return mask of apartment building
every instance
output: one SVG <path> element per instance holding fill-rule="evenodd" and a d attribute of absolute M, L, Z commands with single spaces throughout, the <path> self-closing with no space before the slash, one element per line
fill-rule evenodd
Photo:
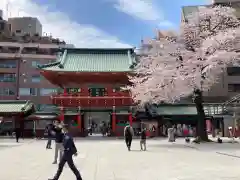
<path fill-rule="evenodd" d="M 233 3 L 240 2 L 240 0 L 211 0 L 211 4 L 222 3 L 220 4 L 225 3 L 223 4 L 228 3 Z"/>
<path fill-rule="evenodd" d="M 28 34 L 32 36 L 36 34 L 37 34 L 41 36 L 42 34 L 42 25 L 38 19 L 34 17 L 12 17 L 14 18 L 9 18 L 8 21 L 9 27 L 11 32 L 17 35 L 21 35 Z"/>
<path fill-rule="evenodd" d="M 3 32 L 3 30 L 0 30 L 0 100 L 30 100 L 35 103 L 36 107 L 40 110 L 47 109 L 48 107 L 52 107 L 52 103 L 50 99 L 51 94 L 57 91 L 57 88 L 44 78 L 40 74 L 36 67 L 41 64 L 45 64 L 57 61 L 56 60 L 58 49 L 65 46 L 65 42 L 49 37 L 45 37 L 40 35 L 41 29 L 37 29 L 34 31 L 28 32 L 21 34 L 15 35 L 16 31 L 11 32 L 12 29 L 9 28 L 10 33 Z M 19 32 L 25 32 L 25 30 L 18 27 Z M 9 22 L 5 22 L 5 26 L 7 26 Z M 17 27 L 12 24 L 11 23 L 12 27 Z"/>

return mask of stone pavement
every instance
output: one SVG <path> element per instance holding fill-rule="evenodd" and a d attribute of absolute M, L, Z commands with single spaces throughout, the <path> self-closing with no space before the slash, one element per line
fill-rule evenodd
<path fill-rule="evenodd" d="M 176 143 L 170 143 L 163 139 L 152 139 L 147 141 L 148 147 L 148 151 L 144 152 L 139 151 L 139 140 L 133 140 L 132 151 L 128 153 L 123 140 L 86 140 L 76 139 L 76 145 L 79 151 L 79 155 L 74 158 L 77 166 L 80 170 L 84 180 L 240 180 L 240 159 L 232 156 L 228 156 L 217 153 L 223 151 L 231 154 L 233 150 L 240 154 L 240 144 L 227 144 L 227 149 L 225 144 L 212 144 L 208 150 L 206 144 L 195 145 L 191 144 L 186 145 L 183 139 L 178 139 Z M 1 164 L 0 179 L 5 180 L 46 180 L 54 175 L 58 165 L 52 165 L 53 157 L 53 150 L 46 150 L 45 145 L 46 141 L 41 140 L 35 141 L 31 141 L 25 140 L 25 142 L 12 148 L 5 148 L 0 151 L 0 158 Z M 65 167 L 60 180 L 76 180 L 68 167 Z"/>

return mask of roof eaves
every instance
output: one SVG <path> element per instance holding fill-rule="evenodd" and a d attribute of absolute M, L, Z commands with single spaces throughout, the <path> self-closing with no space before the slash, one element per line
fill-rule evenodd
<path fill-rule="evenodd" d="M 0 104 L 26 104 L 27 101 L 25 100 L 0 100 Z"/>
<path fill-rule="evenodd" d="M 91 51 L 98 50 L 107 50 L 105 51 L 111 50 L 109 51 L 114 50 L 131 50 L 135 49 L 132 47 L 128 47 L 130 48 L 62 48 L 62 50 L 67 50 L 72 51 L 70 50 L 75 51 L 83 51 L 87 50 Z"/>
<path fill-rule="evenodd" d="M 31 109 L 31 108 L 33 105 L 33 103 L 29 101 L 26 101 L 26 103 L 22 105 L 24 106 L 21 108 L 21 112 L 25 112 L 26 110 Z"/>
<path fill-rule="evenodd" d="M 58 61 L 56 62 L 50 63 L 41 65 L 37 65 L 37 68 L 40 69 L 44 69 L 50 67 L 56 66 L 60 64 L 60 62 Z"/>
<path fill-rule="evenodd" d="M 64 67 L 64 66 L 66 59 L 67 53 L 67 49 L 65 49 L 60 62 L 58 66 L 59 68 L 63 69 Z"/>
<path fill-rule="evenodd" d="M 135 53 L 130 50 L 128 52 L 129 66 L 129 71 L 131 69 L 132 70 L 136 63 L 136 58 Z"/>

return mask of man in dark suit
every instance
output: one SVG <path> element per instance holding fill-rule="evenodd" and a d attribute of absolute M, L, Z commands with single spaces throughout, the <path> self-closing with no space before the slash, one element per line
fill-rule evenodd
<path fill-rule="evenodd" d="M 52 149 L 51 146 L 53 137 L 52 133 L 53 129 L 54 128 L 52 123 L 51 123 L 47 125 L 45 131 L 46 131 L 48 140 L 47 141 L 46 149 Z"/>
<path fill-rule="evenodd" d="M 57 173 L 55 175 L 53 179 L 48 179 L 51 180 L 58 180 L 63 170 L 63 168 L 66 162 L 67 162 L 70 168 L 75 175 L 77 180 L 82 180 L 82 178 L 73 161 L 72 155 L 73 157 L 73 155 L 77 156 L 77 150 L 75 146 L 75 144 L 72 137 L 71 137 L 68 132 L 68 128 L 65 124 L 63 127 L 64 134 L 63 145 L 64 151 L 60 161 L 58 167 Z"/>
<path fill-rule="evenodd" d="M 17 144 L 19 141 L 20 135 L 21 137 L 21 132 L 20 128 L 15 128 L 15 136 Z"/>

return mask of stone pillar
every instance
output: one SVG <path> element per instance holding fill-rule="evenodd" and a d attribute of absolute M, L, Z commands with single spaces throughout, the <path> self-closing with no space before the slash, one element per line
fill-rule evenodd
<path fill-rule="evenodd" d="M 116 133 L 116 117 L 115 106 L 113 106 L 112 117 L 112 132 L 114 136 Z"/>

